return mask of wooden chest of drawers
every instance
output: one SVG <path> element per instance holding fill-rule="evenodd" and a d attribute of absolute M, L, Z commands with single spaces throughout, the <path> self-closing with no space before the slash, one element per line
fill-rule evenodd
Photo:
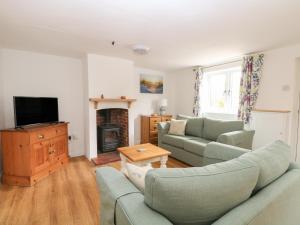
<path fill-rule="evenodd" d="M 21 129 L 10 129 L 1 131 L 1 137 L 3 156 L 3 175 L 2 179 L 3 183 L 11 185 L 30 186 L 34 184 L 42 178 L 47 176 L 68 162 L 68 130 L 67 123 L 61 123 L 53 125 L 44 125 Z"/>
<path fill-rule="evenodd" d="M 141 116 L 141 143 L 151 143 L 157 145 L 158 139 L 158 135 L 157 126 L 159 122 L 170 121 L 172 117 L 172 115 L 164 115 L 160 116 Z"/>

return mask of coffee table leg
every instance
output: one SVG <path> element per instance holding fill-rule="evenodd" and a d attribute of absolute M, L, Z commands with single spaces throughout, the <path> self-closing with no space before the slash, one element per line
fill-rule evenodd
<path fill-rule="evenodd" d="M 126 174 L 127 174 L 126 165 L 127 159 L 124 155 L 120 153 L 121 163 L 121 171 Z"/>
<path fill-rule="evenodd" d="M 166 164 L 168 159 L 168 156 L 162 156 L 160 159 L 160 168 L 167 168 Z"/>

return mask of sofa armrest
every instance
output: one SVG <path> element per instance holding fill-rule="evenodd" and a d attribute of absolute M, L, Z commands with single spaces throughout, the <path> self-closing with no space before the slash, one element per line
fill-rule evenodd
<path fill-rule="evenodd" d="M 211 142 L 209 143 L 208 143 L 204 151 L 204 155 L 203 153 L 204 158 L 211 159 L 213 159 L 221 161 L 227 161 L 238 157 L 245 153 L 249 152 L 249 150 L 247 149 L 242 148 L 234 146 L 223 144 L 215 142 Z"/>
<path fill-rule="evenodd" d="M 158 123 L 158 132 L 165 134 L 168 133 L 170 126 L 170 122 L 168 121 L 166 122 L 162 122 Z"/>
<path fill-rule="evenodd" d="M 217 142 L 221 143 L 235 146 L 248 149 L 252 149 L 252 145 L 253 139 L 255 132 L 254 130 L 239 130 L 241 131 L 236 131 L 225 133 L 222 134 L 218 137 Z"/>
<path fill-rule="evenodd" d="M 117 205 L 116 208 L 116 224 L 114 225 L 155 225 L 173 225 L 167 218 L 155 211 L 150 208 L 145 204 L 144 200 L 144 196 L 140 193 L 137 194 L 127 195 L 123 197 L 119 200 Z"/>
<path fill-rule="evenodd" d="M 158 125 L 158 146 L 159 144 L 159 147 L 162 142 L 162 137 L 166 134 L 168 133 L 170 126 L 170 122 L 168 121 L 166 122 L 160 122 Z"/>
<path fill-rule="evenodd" d="M 173 225 L 167 219 L 158 213 L 149 208 L 144 202 L 144 196 L 122 173 L 111 167 L 103 167 L 96 169 L 96 177 L 98 186 L 100 193 L 100 210 L 101 208 L 100 223 L 102 225 L 153 225 L 152 221 L 155 221 L 155 224 L 168 225 Z"/>

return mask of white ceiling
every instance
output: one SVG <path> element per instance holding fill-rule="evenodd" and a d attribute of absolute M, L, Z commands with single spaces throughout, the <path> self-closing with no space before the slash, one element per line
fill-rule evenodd
<path fill-rule="evenodd" d="M 229 60 L 251 52 L 260 51 L 300 42 L 300 0 L 294 0 L 23 0 L 0 0 L 0 46 L 4 47 L 39 51 L 53 54 L 79 57 L 88 52 L 131 59 L 135 61 L 137 65 L 155 69 L 168 70 L 198 65 L 206 65 Z M 151 52 L 145 56 L 136 55 L 129 49 L 132 44 L 145 44 L 151 48 Z M 117 41 L 115 46 L 110 45 L 112 40 Z"/>

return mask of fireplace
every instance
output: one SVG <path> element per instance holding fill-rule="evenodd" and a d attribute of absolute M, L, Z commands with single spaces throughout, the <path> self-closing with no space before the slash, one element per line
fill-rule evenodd
<path fill-rule="evenodd" d="M 128 145 L 128 109 L 110 108 L 106 109 L 97 110 L 97 150 L 98 154 L 107 152 L 114 151 L 119 147 L 126 146 Z"/>

